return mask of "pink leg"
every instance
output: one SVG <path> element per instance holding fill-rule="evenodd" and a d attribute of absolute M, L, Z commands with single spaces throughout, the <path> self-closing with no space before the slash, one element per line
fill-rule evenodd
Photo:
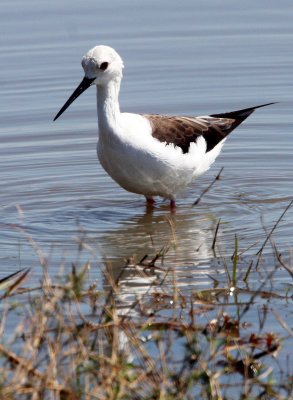
<path fill-rule="evenodd" d="M 176 210 L 176 201 L 173 199 L 171 199 L 170 202 L 170 206 L 171 212 L 175 212 Z"/>
<path fill-rule="evenodd" d="M 155 203 L 155 201 L 152 196 L 145 196 L 146 198 L 146 203 L 147 207 L 153 207 Z"/>

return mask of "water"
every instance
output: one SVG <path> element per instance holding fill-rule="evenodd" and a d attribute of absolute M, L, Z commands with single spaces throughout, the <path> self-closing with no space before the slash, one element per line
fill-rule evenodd
<path fill-rule="evenodd" d="M 211 286 L 210 274 L 223 282 L 227 282 L 225 271 L 214 259 L 211 247 L 215 226 L 220 217 L 222 222 L 219 235 L 222 256 L 229 259 L 234 249 L 234 235 L 238 235 L 240 249 L 244 250 L 258 242 L 244 254 L 248 258 L 257 252 L 265 238 L 264 228 L 271 229 L 293 196 L 292 128 L 293 124 L 292 76 L 293 6 L 290 0 L 275 2 L 249 0 L 242 4 L 234 1 L 187 2 L 163 1 L 158 2 L 106 1 L 29 1 L 2 1 L 0 21 L 1 116 L 0 137 L 1 202 L 0 277 L 16 271 L 21 267 L 32 267 L 29 284 L 37 284 L 41 271 L 36 245 L 50 259 L 51 274 L 57 273 L 60 260 L 65 259 L 69 266 L 78 256 L 77 241 L 81 236 L 92 247 L 81 256 L 99 266 L 105 259 L 110 260 L 117 275 L 125 259 L 135 255 L 138 259 L 147 254 L 153 256 L 164 246 L 171 246 L 165 262 L 176 267 L 180 286 L 184 291 Z M 109 44 L 120 53 L 126 65 L 120 98 L 122 111 L 192 115 L 200 115 L 229 111 L 273 101 L 280 103 L 257 111 L 229 137 L 220 156 L 210 171 L 178 197 L 178 212 L 170 218 L 168 208 L 161 200 L 152 215 L 145 212 L 144 198 L 123 191 L 105 173 L 96 160 L 97 125 L 94 89 L 87 90 L 55 124 L 51 120 L 82 78 L 80 60 L 85 51 L 97 44 Z M 293 212 L 291 208 L 274 233 L 274 240 L 287 261 L 292 250 Z M 222 178 L 194 209 L 190 206 L 210 182 L 223 165 Z M 274 290 L 281 294 L 291 282 L 288 274 L 281 268 L 275 277 Z M 132 275 L 123 281 L 126 294 L 146 289 L 148 282 L 138 282 Z M 285 318 L 293 317 L 286 302 L 277 299 L 274 304 Z M 274 265 L 272 250 L 268 245 L 264 251 L 269 269 Z M 258 288 L 259 273 L 251 274 L 250 287 Z M 92 267 L 90 279 L 99 279 L 99 268 Z M 269 328 L 280 329 L 275 319 L 268 323 Z M 243 276 L 250 262 L 243 257 Z"/>

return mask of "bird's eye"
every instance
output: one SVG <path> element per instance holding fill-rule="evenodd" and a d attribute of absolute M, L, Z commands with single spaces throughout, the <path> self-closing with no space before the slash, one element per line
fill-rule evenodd
<path fill-rule="evenodd" d="M 100 66 L 101 71 L 102 70 L 106 70 L 108 66 L 109 63 L 107 62 L 102 62 Z"/>

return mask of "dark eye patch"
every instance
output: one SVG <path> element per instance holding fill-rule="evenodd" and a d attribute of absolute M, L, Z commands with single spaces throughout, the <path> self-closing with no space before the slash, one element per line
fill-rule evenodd
<path fill-rule="evenodd" d="M 100 66 L 101 71 L 102 70 L 106 70 L 109 64 L 108 62 L 102 62 Z"/>

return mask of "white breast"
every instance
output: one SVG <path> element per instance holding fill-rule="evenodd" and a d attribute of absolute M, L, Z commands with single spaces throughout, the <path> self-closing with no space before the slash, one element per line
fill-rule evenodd
<path fill-rule="evenodd" d="M 222 147 L 221 143 L 214 148 L 211 152 L 205 154 L 206 148 L 206 143 L 203 137 L 199 137 L 196 143 L 190 145 L 189 153 L 183 154 L 181 148 L 163 143 L 152 137 L 150 124 L 147 119 L 137 114 L 122 113 L 119 122 L 115 128 L 115 132 L 111 130 L 103 131 L 99 132 L 99 141 L 97 147 L 97 153 L 101 164 L 108 174 L 121 186 L 127 190 L 132 192 L 149 196 L 153 196 L 157 195 L 171 199 L 175 198 L 175 193 L 181 190 L 190 183 L 192 179 L 206 171 L 219 153 Z"/>

